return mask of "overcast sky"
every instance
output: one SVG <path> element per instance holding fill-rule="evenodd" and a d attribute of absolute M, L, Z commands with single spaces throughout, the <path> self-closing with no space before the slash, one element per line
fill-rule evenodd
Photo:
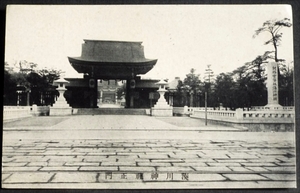
<path fill-rule="evenodd" d="M 216 75 L 222 72 L 229 72 L 269 50 L 273 50 L 273 46 L 267 46 L 263 43 L 271 38 L 269 33 L 263 33 L 253 39 L 254 32 L 267 20 L 274 19 L 292 18 L 291 6 L 277 5 L 175 5 L 170 6 L 164 5 L 157 6 L 151 5 L 118 5 L 87 6 L 77 5 L 67 6 L 51 5 L 47 6 L 37 5 L 9 6 L 7 10 L 5 60 L 11 64 L 17 61 L 22 60 L 37 63 L 40 68 L 46 67 L 60 69 L 66 71 L 65 77 L 83 77 L 73 69 L 68 61 L 67 56 L 80 56 L 83 39 L 134 41 L 143 41 L 145 56 L 150 59 L 158 59 L 157 63 L 151 71 L 147 73 L 145 77 L 158 78 L 166 78 L 173 79 L 178 75 L 182 80 L 191 68 L 195 68 L 197 73 L 203 78 L 206 66 L 210 64 Z M 282 29 L 283 34 L 282 43 L 278 51 L 278 56 L 289 61 L 293 61 L 293 40 L 292 28 Z"/>

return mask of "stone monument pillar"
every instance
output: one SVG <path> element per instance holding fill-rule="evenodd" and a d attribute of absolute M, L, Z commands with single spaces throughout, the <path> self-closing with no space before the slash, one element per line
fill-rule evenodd
<path fill-rule="evenodd" d="M 170 106 L 168 104 L 164 97 L 165 91 L 166 93 L 166 89 L 165 87 L 168 83 L 162 80 L 157 83 L 155 83 L 159 86 L 159 90 L 158 91 L 160 95 L 160 97 L 157 102 L 151 110 L 151 115 L 154 116 L 173 116 L 173 108 Z"/>
<path fill-rule="evenodd" d="M 67 89 L 66 90 L 65 86 L 67 83 L 70 83 L 63 78 L 59 78 L 61 79 L 54 81 L 54 83 L 53 84 L 58 86 L 58 88 L 56 90 L 59 92 L 59 96 L 57 100 L 53 106 L 54 107 L 50 107 L 50 115 L 71 115 L 72 113 L 72 107 L 69 106 L 63 95 Z"/>
<path fill-rule="evenodd" d="M 268 104 L 264 107 L 267 107 L 274 110 L 275 109 L 279 109 L 283 107 L 280 105 L 279 104 L 279 98 L 278 89 L 279 91 L 278 82 L 278 64 L 275 62 L 270 62 L 269 64 L 268 62 L 267 71 L 268 75 L 267 76 L 267 84 L 268 100 Z"/>

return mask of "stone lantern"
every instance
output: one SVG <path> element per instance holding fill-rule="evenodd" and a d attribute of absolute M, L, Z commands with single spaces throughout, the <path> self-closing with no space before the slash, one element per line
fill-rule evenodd
<path fill-rule="evenodd" d="M 53 86 L 54 85 L 59 87 L 56 89 L 59 93 L 59 96 L 57 100 L 53 106 L 54 107 L 50 107 L 50 115 L 68 115 L 72 114 L 72 109 L 68 104 L 64 97 L 64 94 L 67 89 L 65 87 L 69 82 L 64 79 L 65 78 L 60 78 L 60 79 L 53 82 Z"/>
<path fill-rule="evenodd" d="M 163 80 L 161 80 L 155 84 L 159 86 L 159 88 L 158 90 L 160 97 L 157 102 L 151 110 L 151 115 L 154 116 L 173 116 L 173 108 L 169 105 L 168 104 L 164 97 L 165 92 L 167 92 L 166 88 L 167 87 L 165 86 L 169 84 Z"/>

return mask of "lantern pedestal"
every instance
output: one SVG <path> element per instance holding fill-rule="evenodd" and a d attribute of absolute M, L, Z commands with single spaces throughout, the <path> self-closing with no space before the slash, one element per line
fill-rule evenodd
<path fill-rule="evenodd" d="M 57 107 L 50 107 L 50 113 L 51 117 L 53 115 L 71 115 L 72 113 L 72 107 L 63 107 L 65 108 Z"/>
<path fill-rule="evenodd" d="M 70 107 L 67 103 L 67 102 L 64 97 L 64 93 L 67 89 L 65 88 L 65 84 L 69 82 L 62 78 L 53 82 L 55 83 L 53 84 L 58 85 L 58 88 L 56 89 L 59 93 L 59 96 L 57 100 L 53 106 L 54 107 L 50 107 L 50 115 L 71 115 L 72 113 L 72 107 Z"/>
<path fill-rule="evenodd" d="M 173 108 L 169 105 L 168 104 L 164 98 L 164 95 L 166 91 L 165 86 L 167 83 L 165 81 L 161 80 L 161 81 L 157 83 L 155 83 L 159 85 L 159 89 L 158 91 L 160 95 L 160 97 L 156 104 L 155 104 L 153 108 L 151 108 L 151 115 L 154 116 L 173 116 Z"/>

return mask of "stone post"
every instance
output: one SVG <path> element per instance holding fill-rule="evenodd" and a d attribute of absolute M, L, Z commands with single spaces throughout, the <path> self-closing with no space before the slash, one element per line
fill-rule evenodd
<path fill-rule="evenodd" d="M 183 108 L 184 109 L 183 113 L 184 111 L 184 114 L 188 114 L 188 106 L 185 105 Z"/>
<path fill-rule="evenodd" d="M 115 98 L 115 104 L 118 104 L 118 96 L 116 91 Z"/>
<path fill-rule="evenodd" d="M 99 107 L 102 103 L 103 97 L 103 90 L 101 88 L 100 92 L 99 103 Z"/>
<path fill-rule="evenodd" d="M 239 108 L 235 110 L 235 116 L 238 121 L 242 121 L 243 119 L 243 109 L 241 108 Z"/>

